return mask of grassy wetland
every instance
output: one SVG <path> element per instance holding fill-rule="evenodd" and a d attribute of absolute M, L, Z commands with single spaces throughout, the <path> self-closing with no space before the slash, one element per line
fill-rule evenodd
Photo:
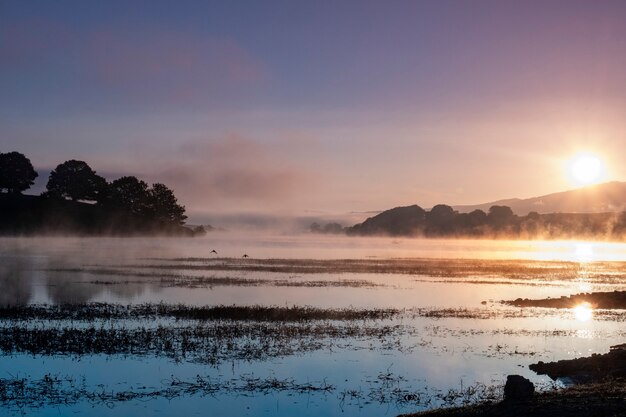
<path fill-rule="evenodd" d="M 546 395 L 563 389 L 568 380 L 532 372 L 528 365 L 583 357 L 625 342 L 626 309 L 619 303 L 626 286 L 626 247 L 582 242 L 554 242 L 552 255 L 547 257 L 545 244 L 468 241 L 429 241 L 292 237 L 259 237 L 236 239 L 227 235 L 197 239 L 4 239 L 0 241 L 0 364 L 0 409 L 3 415 L 48 415 L 52 410 L 89 415 L 194 414 L 210 407 L 221 415 L 396 415 L 500 400 L 505 376 L 516 373 L 530 379 Z"/>

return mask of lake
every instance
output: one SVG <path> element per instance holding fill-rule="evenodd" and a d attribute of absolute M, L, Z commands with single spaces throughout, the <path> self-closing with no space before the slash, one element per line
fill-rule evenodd
<path fill-rule="evenodd" d="M 507 374 L 520 374 L 532 380 L 539 389 L 552 389 L 568 383 L 533 374 L 528 364 L 605 353 L 611 345 L 624 343 L 625 310 L 519 308 L 501 304 L 502 299 L 559 297 L 583 292 L 626 290 L 626 243 L 549 241 L 432 240 L 397 238 L 355 238 L 315 235 L 268 235 L 219 232 L 200 238 L 0 238 L 0 414 L 38 416 L 79 414 L 96 416 L 185 415 L 269 416 L 393 415 L 499 397 Z"/>

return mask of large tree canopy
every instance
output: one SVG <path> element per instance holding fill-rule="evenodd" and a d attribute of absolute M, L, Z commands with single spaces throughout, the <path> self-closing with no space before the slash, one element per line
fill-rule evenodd
<path fill-rule="evenodd" d="M 490 207 L 489 212 L 487 216 L 487 220 L 493 227 L 497 228 L 501 228 L 511 223 L 515 216 L 511 208 L 507 206 L 501 206 L 495 205 Z"/>
<path fill-rule="evenodd" d="M 168 222 L 174 222 L 182 225 L 187 217 L 185 215 L 185 207 L 178 204 L 177 200 L 173 192 L 168 187 L 163 184 L 155 183 L 148 192 L 147 201 L 147 209 L 150 215 L 158 220 Z"/>
<path fill-rule="evenodd" d="M 111 182 L 107 189 L 106 203 L 111 206 L 118 207 L 136 214 L 140 214 L 146 211 L 148 195 L 148 185 L 144 182 L 133 176 L 125 176 Z"/>
<path fill-rule="evenodd" d="M 69 160 L 59 165 L 51 172 L 47 186 L 48 194 L 54 197 L 70 198 L 75 201 L 80 200 L 90 200 L 95 201 L 100 199 L 105 192 L 106 186 L 106 180 L 98 175 L 85 161 Z"/>
<path fill-rule="evenodd" d="M 29 159 L 23 154 L 16 152 L 11 152 L 7 153 L 0 153 L 0 191 L 5 190 L 10 193 L 20 193 L 33 185 L 35 179 L 38 175 Z"/>

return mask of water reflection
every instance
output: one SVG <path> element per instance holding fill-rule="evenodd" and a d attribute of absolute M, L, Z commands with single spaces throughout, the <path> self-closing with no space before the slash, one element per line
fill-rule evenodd
<path fill-rule="evenodd" d="M 27 270 L 27 260 L 22 258 L 16 258 L 0 258 L 0 306 L 10 306 L 27 304 L 31 298 L 33 289 L 32 276 Z"/>
<path fill-rule="evenodd" d="M 129 301 L 149 291 L 157 293 L 161 290 L 157 281 L 152 281 L 128 283 L 117 277 L 99 278 L 87 273 L 54 271 L 60 264 L 54 263 L 52 269 L 46 261 L 37 260 L 30 256 L 5 256 L 0 258 L 0 306 L 17 306 L 37 302 L 60 304 L 71 303 L 84 303 L 96 300 L 105 300 L 112 298 Z"/>
<path fill-rule="evenodd" d="M 591 303 L 585 302 L 580 304 L 573 308 L 574 315 L 577 321 L 584 322 L 590 321 L 593 317 L 593 309 Z"/>
<path fill-rule="evenodd" d="M 89 273 L 74 272 L 70 273 L 66 272 L 44 271 L 48 297 L 50 302 L 57 304 L 71 303 L 75 304 L 89 302 L 98 299 L 105 299 L 113 297 L 129 301 L 135 297 L 139 296 L 146 292 L 148 288 L 157 289 L 156 283 L 128 283 L 115 277 L 95 277 Z"/>
<path fill-rule="evenodd" d="M 591 262 L 594 258 L 594 251 L 592 243 L 576 243 L 574 247 L 574 255 L 576 259 L 580 262 Z"/>
<path fill-rule="evenodd" d="M 57 304 L 70 303 L 83 303 L 92 300 L 98 293 L 102 292 L 102 287 L 94 285 L 84 285 L 79 282 L 84 279 L 84 274 L 66 274 L 55 272 L 47 272 L 45 280 L 47 289 L 48 296 L 52 302 Z"/>
<path fill-rule="evenodd" d="M 340 308 L 433 308 L 448 315 L 403 316 L 401 327 L 407 331 L 400 336 L 382 338 L 378 344 L 366 339 L 333 341 L 333 348 L 283 357 L 269 362 L 246 360 L 212 368 L 188 361 L 178 362 L 162 357 L 92 355 L 76 360 L 66 356 L 40 356 L 20 355 L 0 357 L 2 371 L 14 375 L 26 373 L 36 380 L 49 373 L 83 378 L 93 391 L 152 386 L 173 379 L 191 382 L 200 373 L 216 381 L 250 375 L 300 381 L 325 381 L 338 387 L 336 395 L 312 399 L 290 394 L 280 398 L 264 395 L 191 396 L 150 402 L 128 401 L 111 408 L 88 403 L 29 411 L 29 415 L 120 415 L 201 413 L 212 407 L 220 416 L 261 415 L 261 409 L 274 416 L 327 416 L 350 414 L 365 416 L 393 415 L 417 410 L 422 406 L 412 405 L 407 410 L 361 398 L 370 392 L 355 390 L 381 380 L 391 381 L 390 372 L 400 374 L 404 388 L 418 390 L 426 386 L 445 392 L 474 382 L 490 384 L 512 373 L 520 373 L 538 383 L 542 380 L 528 370 L 527 364 L 564 358 L 569 350 L 576 356 L 605 351 L 607 346 L 622 342 L 624 315 L 606 318 L 604 309 L 595 313 L 590 305 L 552 312 L 529 309 L 527 315 L 510 316 L 518 309 L 500 306 L 499 299 L 558 297 L 586 290 L 626 290 L 626 269 L 624 265 L 583 262 L 626 257 L 626 245 L 607 246 L 584 242 L 517 242 L 405 240 L 392 245 L 388 239 L 278 237 L 274 239 L 221 240 L 213 235 L 203 239 L 135 240 L 131 239 L 39 240 L 24 241 L 21 250 L 7 250 L 6 241 L 0 240 L 0 304 L 25 304 L 31 302 L 76 303 L 86 302 L 196 304 L 310 306 Z M 458 275 L 452 276 L 441 266 L 411 274 L 361 273 L 317 273 L 295 275 L 264 271 L 222 271 L 157 269 L 158 263 L 172 264 L 175 257 L 209 257 L 213 247 L 222 255 L 240 259 L 244 251 L 258 258 L 347 258 L 436 257 L 449 259 L 484 258 L 484 263 L 462 260 Z M 164 276 L 209 276 L 266 280 L 333 281 L 348 279 L 371 281 L 378 286 L 305 286 L 237 285 L 205 286 L 165 285 Z M 538 259 L 542 257 L 574 261 L 566 264 L 490 261 L 497 259 Z M 465 310 L 481 312 L 480 319 L 462 318 Z M 341 400 L 343 393 L 354 392 L 353 403 Z M 115 323 L 116 327 L 135 328 L 136 322 Z M 128 264 L 140 264 L 140 268 L 129 268 Z M 147 258 L 168 258 L 165 262 Z M 102 272 L 116 269 L 123 273 Z"/>

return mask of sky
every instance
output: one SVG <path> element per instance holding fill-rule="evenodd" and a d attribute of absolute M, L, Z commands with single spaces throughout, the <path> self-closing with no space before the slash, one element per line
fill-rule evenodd
<path fill-rule="evenodd" d="M 512 197 L 530 197 L 574 188 L 564 168 L 570 156 L 580 152 L 594 152 L 606 164 L 606 180 L 626 180 L 626 167 L 621 161 L 626 142 L 626 1 L 528 0 L 460 1 L 269 1 L 72 1 L 0 0 L 0 152 L 18 151 L 27 155 L 41 174 L 35 192 L 45 185 L 49 171 L 64 160 L 81 159 L 110 181 L 125 174 L 170 185 L 194 222 L 209 221 L 217 216 L 259 213 L 280 215 L 329 214 L 376 211 L 401 205 L 472 204 Z"/>

